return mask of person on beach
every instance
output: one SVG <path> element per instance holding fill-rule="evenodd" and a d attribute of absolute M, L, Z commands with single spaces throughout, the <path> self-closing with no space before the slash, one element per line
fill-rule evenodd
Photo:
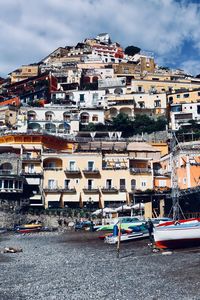
<path fill-rule="evenodd" d="M 146 223 L 147 228 L 149 233 L 149 239 L 152 244 L 154 240 L 153 237 L 153 231 L 154 225 L 151 219 L 149 218 L 147 222 Z"/>

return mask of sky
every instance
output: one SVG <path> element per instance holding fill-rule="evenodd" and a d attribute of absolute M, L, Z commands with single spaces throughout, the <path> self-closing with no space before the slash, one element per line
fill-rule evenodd
<path fill-rule="evenodd" d="M 183 69 L 190 74 L 195 75 L 200 74 L 200 0 L 83 0 L 0 0 L 0 76 L 6 77 L 8 73 L 23 65 L 37 62 L 39 61 L 60 46 L 73 45 L 87 37 L 94 37 L 99 33 L 105 32 L 109 33 L 113 42 L 119 42 L 124 48 L 130 45 L 139 46 L 142 50 L 154 52 L 157 63 L 162 66 L 168 66 L 172 68 L 179 68 Z"/>

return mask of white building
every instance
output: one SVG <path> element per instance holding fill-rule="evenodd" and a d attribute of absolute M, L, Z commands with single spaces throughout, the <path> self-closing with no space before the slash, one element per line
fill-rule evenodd
<path fill-rule="evenodd" d="M 196 102 L 198 103 L 189 103 L 175 104 L 171 104 L 170 115 L 170 126 L 172 130 L 177 130 L 182 127 L 185 126 L 189 126 L 192 124 L 188 121 L 193 120 L 198 122 L 196 123 L 200 123 L 200 103 Z"/>

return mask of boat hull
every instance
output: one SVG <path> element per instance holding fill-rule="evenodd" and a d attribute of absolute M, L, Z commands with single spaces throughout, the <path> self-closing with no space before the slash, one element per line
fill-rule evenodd
<path fill-rule="evenodd" d="M 17 228 L 16 231 L 18 233 L 25 234 L 23 233 L 28 233 L 37 232 L 41 231 L 41 227 L 37 227 L 39 228 Z"/>
<path fill-rule="evenodd" d="M 171 240 L 159 241 L 155 242 L 157 248 L 164 249 L 173 249 L 186 248 L 200 246 L 200 238 L 196 239 L 187 239 Z"/>
<path fill-rule="evenodd" d="M 125 234 L 120 236 L 120 242 L 127 242 L 133 240 L 135 240 L 147 238 L 149 237 L 149 233 L 145 232 L 141 232 L 139 233 Z M 117 236 L 109 236 L 105 237 L 105 243 L 110 244 L 116 244 L 118 241 L 119 237 Z"/>
<path fill-rule="evenodd" d="M 200 245 L 200 222 L 197 220 L 192 219 L 194 220 L 187 220 L 176 222 L 172 222 L 160 225 L 158 227 L 154 228 L 154 237 L 155 243 L 158 248 L 167 249 L 165 248 L 171 249 L 180 248 L 191 247 L 195 246 Z"/>

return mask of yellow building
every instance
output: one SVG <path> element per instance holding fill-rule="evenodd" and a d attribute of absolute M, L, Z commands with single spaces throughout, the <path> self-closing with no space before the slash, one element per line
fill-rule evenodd
<path fill-rule="evenodd" d="M 21 162 L 21 167 L 20 176 L 22 176 L 24 181 L 21 198 L 29 201 L 30 206 L 50 208 L 63 207 L 83 207 L 88 201 L 92 203 L 93 208 L 109 206 L 116 206 L 134 201 L 137 197 L 141 198 L 146 191 L 153 189 L 153 162 L 159 160 L 161 151 L 144 142 L 131 142 L 113 141 L 82 143 L 77 144 L 52 135 L 44 135 L 35 133 L 31 135 L 25 134 L 19 134 L 3 136 L 0 137 L 0 149 L 4 149 L 9 146 L 9 152 L 17 155 Z"/>
<path fill-rule="evenodd" d="M 21 81 L 27 79 L 31 77 L 38 76 L 39 69 L 38 65 L 25 65 L 23 66 L 9 74 L 11 79 L 11 83 L 13 83 Z"/>
<path fill-rule="evenodd" d="M 45 197 L 45 207 L 83 207 L 88 201 L 92 201 L 94 207 L 100 207 L 121 205 L 123 203 L 130 203 L 133 199 L 133 195 L 140 193 L 153 188 L 153 175 L 152 162 L 160 157 L 160 151 L 145 143 L 138 143 L 134 142 L 127 145 L 125 142 L 104 142 L 102 143 L 92 142 L 89 144 L 80 144 L 76 151 L 70 153 L 60 152 L 58 157 L 56 152 L 43 154 L 44 187 Z"/>

